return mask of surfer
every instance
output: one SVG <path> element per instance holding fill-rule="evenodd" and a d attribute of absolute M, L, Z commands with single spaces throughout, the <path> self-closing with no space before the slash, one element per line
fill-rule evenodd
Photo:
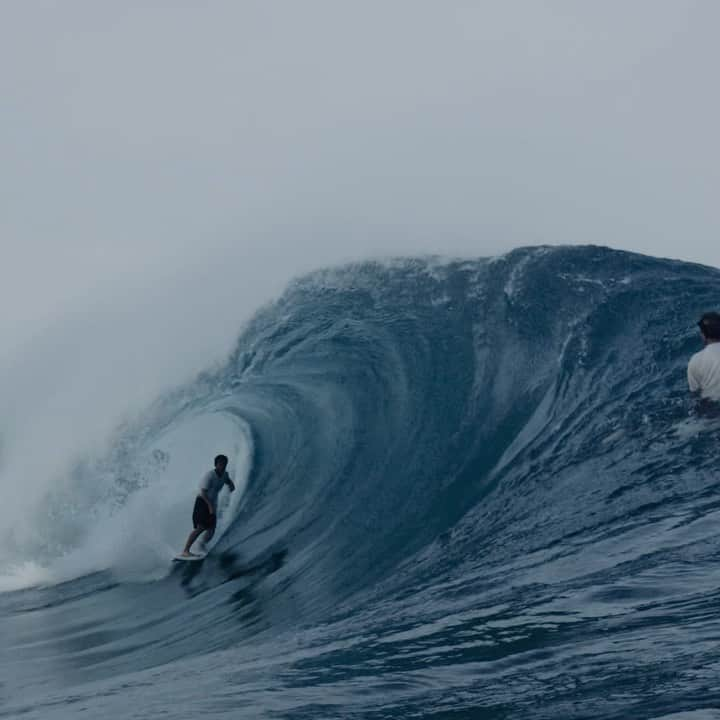
<path fill-rule="evenodd" d="M 697 323 L 700 329 L 705 347 L 700 351 L 693 355 L 688 364 L 687 373 L 689 387 L 691 392 L 699 392 L 702 399 L 720 401 L 720 313 L 714 312 L 706 312 Z"/>
<path fill-rule="evenodd" d="M 214 469 L 205 474 L 201 480 L 192 515 L 193 529 L 188 538 L 182 554 L 183 557 L 198 557 L 189 550 L 197 538 L 205 531 L 202 545 L 204 550 L 214 534 L 217 520 L 217 501 L 220 491 L 224 485 L 228 486 L 231 492 L 235 490 L 235 486 L 226 471 L 228 460 L 226 456 L 221 454 L 214 458 Z"/>

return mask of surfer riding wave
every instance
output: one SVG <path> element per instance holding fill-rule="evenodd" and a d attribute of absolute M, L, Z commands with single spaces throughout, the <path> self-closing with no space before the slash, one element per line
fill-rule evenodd
<path fill-rule="evenodd" d="M 200 484 L 192 515 L 193 529 L 189 535 L 183 551 L 180 557 L 199 557 L 196 553 L 191 552 L 191 547 L 201 534 L 205 533 L 201 545 L 203 554 L 207 552 L 207 545 L 214 535 L 217 522 L 217 502 L 219 494 L 223 486 L 227 485 L 232 493 L 236 487 L 226 471 L 228 463 L 227 456 L 220 454 L 214 458 L 214 469 L 204 475 Z"/>

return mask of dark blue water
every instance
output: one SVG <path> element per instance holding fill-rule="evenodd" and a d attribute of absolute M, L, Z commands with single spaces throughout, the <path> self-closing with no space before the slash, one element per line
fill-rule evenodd
<path fill-rule="evenodd" d="M 154 491 L 147 456 L 160 468 L 173 460 L 161 439 L 216 418 L 238 429 L 232 459 L 247 485 L 241 500 L 224 511 L 225 531 L 203 564 L 179 567 L 161 557 L 162 571 L 136 577 L 114 563 L 55 583 L 0 594 L 0 717 L 190 718 L 195 717 L 321 718 L 720 718 L 720 569 L 720 418 L 687 395 L 686 361 L 700 346 L 694 322 L 702 312 L 720 306 L 720 270 L 593 247 L 521 249 L 495 259 L 453 262 L 412 259 L 355 265 L 313 274 L 294 283 L 278 302 L 260 311 L 243 333 L 229 362 L 155 404 L 138 424 L 123 428 L 108 456 L 76 468 L 77 484 L 100 472 L 113 491 L 94 498 L 114 542 L 121 543 L 135 494 Z M 161 526 L 182 544 L 196 477 L 173 499 L 170 485 L 144 525 Z M 46 567 L 92 545 L 87 535 L 47 522 L 34 558 Z M 63 498 L 53 497 L 48 517 L 62 516 Z M 164 506 L 182 507 L 182 523 Z M 181 444 L 194 451 L 190 432 Z"/>

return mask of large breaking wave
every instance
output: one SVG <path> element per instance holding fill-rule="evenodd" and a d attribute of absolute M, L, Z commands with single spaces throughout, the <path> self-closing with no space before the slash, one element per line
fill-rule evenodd
<path fill-rule="evenodd" d="M 314 273 L 293 283 L 278 301 L 260 311 L 243 332 L 229 362 L 159 401 L 136 426 L 123 428 L 110 454 L 77 469 L 72 482 L 86 490 L 83 508 L 64 494 L 50 496 L 39 514 L 45 521 L 31 543 L 16 547 L 16 569 L 29 566 L 45 581 L 70 583 L 5 595 L 5 603 L 16 616 L 43 607 L 86 605 L 86 625 L 64 617 L 46 634 L 9 625 L 14 665 L 23 683 L 42 683 L 58 671 L 82 688 L 128 673 L 154 672 L 154 683 L 173 688 L 171 664 L 200 653 L 207 666 L 252 666 L 263 691 L 244 688 L 241 701 L 258 715 L 332 716 L 340 705 L 346 715 L 376 712 L 377 716 L 456 713 L 453 717 L 503 717 L 517 711 L 550 717 L 630 717 L 640 717 L 711 706 L 717 692 L 706 687 L 712 651 L 703 641 L 717 594 L 713 558 L 718 546 L 718 420 L 687 395 L 684 367 L 699 344 L 694 320 L 718 302 L 719 270 L 593 247 L 521 249 L 497 258 L 467 261 L 412 259 L 354 265 Z M 199 571 L 168 573 L 168 560 L 187 534 L 194 487 L 214 452 L 225 449 L 242 487 L 223 511 L 223 526 L 212 556 Z M 202 711 L 199 696 L 185 693 L 182 707 Z M 96 688 L 77 691 L 93 709 Z M 217 677 L 199 680 L 204 692 L 214 692 Z M 237 695 L 217 710 L 230 712 Z M 143 697 L 140 688 L 120 695 Z"/>

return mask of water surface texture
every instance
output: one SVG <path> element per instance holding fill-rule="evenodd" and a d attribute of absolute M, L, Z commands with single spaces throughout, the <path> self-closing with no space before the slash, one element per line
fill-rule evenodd
<path fill-rule="evenodd" d="M 260 311 L 241 335 L 230 361 L 154 404 L 136 424 L 122 428 L 106 456 L 77 466 L 73 478 L 77 493 L 57 489 L 29 520 L 34 533 L 7 541 L 12 553 L 0 568 L 0 718 L 216 718 L 672 718 L 692 720 L 720 717 L 720 621 L 720 419 L 687 395 L 686 360 L 701 346 L 695 322 L 703 311 L 720 307 L 720 270 L 593 247 L 520 249 L 502 257 L 469 261 L 413 259 L 361 264 L 315 273 L 294 283 L 279 301 Z M 228 453 L 239 491 L 224 500 L 218 541 L 203 564 L 173 567 L 170 558 L 183 544 L 199 474 L 219 449 Z"/>

